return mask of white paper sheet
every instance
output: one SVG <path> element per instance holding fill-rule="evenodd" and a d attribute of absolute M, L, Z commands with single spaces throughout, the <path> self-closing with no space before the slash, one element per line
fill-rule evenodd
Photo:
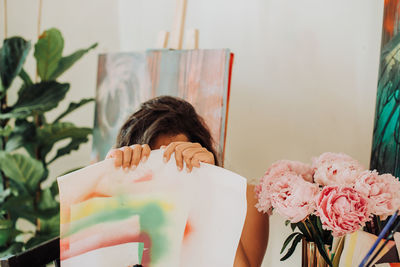
<path fill-rule="evenodd" d="M 232 266 L 246 215 L 246 181 L 243 177 L 221 168 L 203 163 L 200 168 L 194 168 L 191 174 L 178 171 L 173 156 L 170 162 L 162 163 L 162 150 L 152 151 L 147 162 L 138 166 L 135 171 L 125 171 L 121 168 L 117 169 L 113 166 L 113 160 L 107 160 L 59 178 L 61 209 L 61 251 L 62 267 L 67 262 L 72 262 L 86 253 L 90 253 L 91 257 L 85 257 L 86 265 L 69 265 L 67 266 L 98 266 L 93 260 L 103 254 L 103 248 L 117 247 L 127 243 L 144 243 L 143 263 L 146 267 L 171 266 L 191 267 L 218 266 Z M 127 265 L 114 265 L 116 267 L 126 267 Z"/>

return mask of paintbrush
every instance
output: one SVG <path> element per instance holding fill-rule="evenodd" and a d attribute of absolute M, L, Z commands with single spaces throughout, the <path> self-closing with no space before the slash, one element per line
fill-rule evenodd
<path fill-rule="evenodd" d="M 387 244 L 393 237 L 397 230 L 400 226 L 400 220 L 395 226 L 385 241 L 379 248 L 372 258 L 369 261 L 366 266 L 367 267 L 369 267 L 378 255 Z"/>
<path fill-rule="evenodd" d="M 359 267 L 364 267 L 369 258 L 372 254 L 380 242 L 389 230 L 392 225 L 394 222 L 398 214 L 398 209 L 390 218 L 381 232 L 371 248 L 366 255 L 362 261 L 359 265 Z"/>

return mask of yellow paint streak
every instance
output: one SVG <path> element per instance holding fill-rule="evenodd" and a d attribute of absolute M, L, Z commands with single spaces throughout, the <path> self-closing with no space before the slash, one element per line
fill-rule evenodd
<path fill-rule="evenodd" d="M 351 234 L 348 242 L 349 242 L 347 253 L 346 259 L 345 261 L 345 265 L 346 267 L 350 267 L 352 266 L 353 256 L 355 248 L 358 235 L 358 233 L 357 231 L 352 234 Z"/>
<path fill-rule="evenodd" d="M 150 203 L 157 203 L 163 210 L 168 211 L 172 210 L 172 205 L 163 201 L 151 199 L 139 200 L 131 198 L 128 196 L 120 196 L 116 197 L 98 198 L 93 198 L 83 202 L 71 205 L 71 216 L 69 222 L 73 222 L 92 215 L 102 211 L 103 210 L 110 210 L 120 208 L 122 207 L 127 208 L 140 208 L 140 207 Z M 68 222 L 64 219 L 62 222 Z"/>

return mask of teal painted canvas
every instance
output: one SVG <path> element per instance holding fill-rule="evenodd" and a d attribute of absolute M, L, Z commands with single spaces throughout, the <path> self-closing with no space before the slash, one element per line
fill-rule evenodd
<path fill-rule="evenodd" d="M 378 170 L 381 173 L 392 173 L 395 177 L 400 177 L 400 22 L 400 0 L 385 0 L 381 50 L 378 83 L 375 118 L 373 133 L 372 151 L 370 164 L 370 168 Z"/>

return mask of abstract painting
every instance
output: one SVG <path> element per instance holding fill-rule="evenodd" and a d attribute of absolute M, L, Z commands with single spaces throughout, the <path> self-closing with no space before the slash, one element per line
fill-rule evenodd
<path fill-rule="evenodd" d="M 231 73 L 233 61 L 233 54 L 227 49 L 219 49 L 217 50 L 151 50 L 141 53 L 124 53 L 104 54 L 99 56 L 97 82 L 96 105 L 92 155 L 92 161 L 98 161 L 103 159 L 110 148 L 114 145 L 118 131 L 127 117 L 135 111 L 141 103 L 157 96 L 166 95 L 180 97 L 191 103 L 206 123 L 214 140 L 214 146 L 219 162 L 223 163 L 226 132 L 228 113 Z"/>
<path fill-rule="evenodd" d="M 163 150 L 154 150 L 146 163 L 142 163 L 134 170 L 129 171 L 115 167 L 111 158 L 58 178 L 60 197 L 60 255 L 62 267 L 87 266 L 105 266 L 123 267 L 141 264 L 147 267 L 175 266 L 188 267 L 206 266 L 211 263 L 216 266 L 232 266 L 246 215 L 246 182 L 245 178 L 219 167 L 202 163 L 201 168 L 196 168 L 190 173 L 178 171 L 174 159 L 167 163 L 162 160 Z"/>
<path fill-rule="evenodd" d="M 381 173 L 392 173 L 395 177 L 400 177 L 400 81 L 400 0 L 384 0 L 384 13 L 382 35 L 380 62 L 376 105 L 370 166 L 371 169 L 375 169 Z"/>

